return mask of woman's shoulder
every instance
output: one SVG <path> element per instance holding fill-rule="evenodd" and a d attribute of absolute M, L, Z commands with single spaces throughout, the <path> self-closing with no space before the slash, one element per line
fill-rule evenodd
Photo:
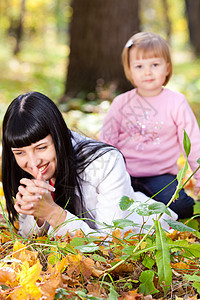
<path fill-rule="evenodd" d="M 109 148 L 99 156 L 91 162 L 85 170 L 84 175 L 85 176 L 86 176 L 85 180 L 89 175 L 90 180 L 94 181 L 105 178 L 110 172 L 115 173 L 115 169 L 118 173 L 119 169 L 124 171 L 125 169 L 125 162 L 123 157 L 120 151 L 113 147 Z M 91 174 L 93 174 L 92 178 Z"/>

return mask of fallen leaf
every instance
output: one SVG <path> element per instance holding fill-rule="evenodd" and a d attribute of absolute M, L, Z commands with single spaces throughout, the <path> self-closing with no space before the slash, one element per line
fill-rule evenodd
<path fill-rule="evenodd" d="M 4 284 L 5 285 L 13 286 L 13 284 L 15 281 L 17 276 L 15 272 L 12 268 L 8 267 L 4 267 L 0 268 L 0 285 Z"/>

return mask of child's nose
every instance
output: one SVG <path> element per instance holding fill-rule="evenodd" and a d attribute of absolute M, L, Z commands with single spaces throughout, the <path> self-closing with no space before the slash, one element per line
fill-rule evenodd
<path fill-rule="evenodd" d="M 151 74 L 151 67 L 150 66 L 146 66 L 145 70 L 145 74 Z"/>

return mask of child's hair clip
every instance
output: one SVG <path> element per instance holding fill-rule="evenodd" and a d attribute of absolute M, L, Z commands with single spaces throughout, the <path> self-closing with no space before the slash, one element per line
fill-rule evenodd
<path fill-rule="evenodd" d="M 130 48 L 133 44 L 133 42 L 134 41 L 130 40 L 126 43 L 126 48 Z"/>

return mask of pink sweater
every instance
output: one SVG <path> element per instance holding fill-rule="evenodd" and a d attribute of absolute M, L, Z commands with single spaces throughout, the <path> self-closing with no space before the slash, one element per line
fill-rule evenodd
<path fill-rule="evenodd" d="M 151 176 L 168 173 L 176 175 L 178 171 L 177 160 L 182 152 L 184 152 L 183 143 L 184 128 L 187 133 L 191 142 L 191 151 L 189 157 L 189 163 L 192 170 L 196 169 L 198 165 L 197 160 L 200 156 L 200 132 L 198 124 L 194 115 L 184 95 L 164 88 L 158 96 L 145 98 L 138 95 L 135 88 L 118 96 L 114 99 L 108 112 L 104 120 L 103 127 L 100 133 L 100 140 L 116 147 L 122 152 L 126 160 L 127 168 L 129 174 L 136 177 Z M 196 173 L 197 185 L 200 186 L 200 171 Z"/>

